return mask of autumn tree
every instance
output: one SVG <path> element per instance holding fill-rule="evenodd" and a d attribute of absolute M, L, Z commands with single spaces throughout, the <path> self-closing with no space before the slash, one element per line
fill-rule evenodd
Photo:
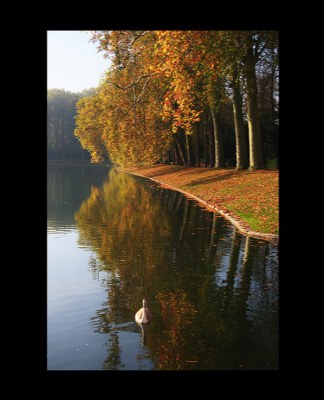
<path fill-rule="evenodd" d="M 97 132 L 93 139 L 95 148 L 98 139 L 107 150 L 113 162 L 118 165 L 142 165 L 151 164 L 160 159 L 162 154 L 170 147 L 171 133 L 167 126 L 160 117 L 161 95 L 163 88 L 163 80 L 153 80 L 147 69 L 152 53 L 155 33 L 139 31 L 100 31 L 93 33 L 92 40 L 98 43 L 98 49 L 112 59 L 112 67 L 107 73 L 98 90 L 98 100 L 97 111 L 100 107 L 100 111 L 97 117 Z M 80 121 L 80 128 L 84 127 L 84 133 L 91 122 L 89 119 L 85 118 Z M 86 134 L 82 138 L 81 130 L 76 132 L 81 141 L 87 141 Z M 92 151 L 91 146 L 87 147 Z"/>
<path fill-rule="evenodd" d="M 86 97 L 78 101 L 77 106 L 78 114 L 76 118 L 76 124 L 75 135 L 80 141 L 82 148 L 88 150 L 91 155 L 91 162 L 94 163 L 102 162 L 107 154 L 107 150 L 102 140 L 102 135 L 103 127 L 99 118 L 101 109 L 100 98 L 96 92 L 93 96 Z"/>

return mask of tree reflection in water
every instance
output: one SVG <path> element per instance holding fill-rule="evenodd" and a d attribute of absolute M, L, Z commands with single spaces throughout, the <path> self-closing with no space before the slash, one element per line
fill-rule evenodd
<path fill-rule="evenodd" d="M 122 332 L 143 334 L 140 328 L 134 321 L 134 315 L 144 297 L 147 301 L 154 318 L 145 328 L 145 351 L 137 355 L 138 369 L 145 358 L 152 361 L 154 369 L 278 369 L 278 270 L 277 247 L 271 243 L 242 236 L 226 221 L 216 214 L 203 210 L 195 203 L 177 192 L 159 188 L 151 182 L 111 169 L 105 182 L 101 188 L 93 187 L 89 198 L 82 204 L 75 217 L 79 232 L 79 245 L 91 248 L 97 255 L 96 260 L 92 259 L 90 268 L 94 275 L 98 270 L 107 270 L 107 301 L 92 319 L 95 331 L 107 334 L 108 355 L 103 369 L 121 369 L 125 367 L 121 360 L 122 349 L 119 343 L 118 333 Z M 141 348 L 142 338 L 133 344 Z"/>

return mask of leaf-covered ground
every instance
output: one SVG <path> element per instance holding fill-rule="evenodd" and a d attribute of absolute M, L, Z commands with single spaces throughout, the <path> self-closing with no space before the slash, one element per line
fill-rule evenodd
<path fill-rule="evenodd" d="M 278 219 L 279 203 L 278 198 L 279 192 L 279 175 L 278 171 L 261 170 L 255 171 L 237 171 L 234 169 L 221 169 L 217 170 L 209 168 L 185 167 L 174 165 L 163 165 L 159 164 L 151 167 L 140 167 L 126 169 L 129 171 L 153 178 L 164 183 L 174 186 L 198 197 L 205 201 L 209 204 L 227 212 L 242 223 L 242 225 L 258 232 L 277 234 L 279 233 L 279 217 Z"/>

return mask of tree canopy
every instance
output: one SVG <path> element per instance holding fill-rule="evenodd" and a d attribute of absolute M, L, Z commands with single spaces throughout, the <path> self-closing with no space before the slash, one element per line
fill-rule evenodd
<path fill-rule="evenodd" d="M 80 140 L 82 147 L 90 152 L 92 162 L 101 162 L 107 154 L 115 164 L 125 166 L 150 164 L 160 161 L 192 165 L 209 165 L 215 168 L 234 165 L 238 168 L 260 169 L 278 158 L 278 98 L 279 92 L 278 31 L 124 31 L 92 31 L 91 40 L 97 44 L 97 49 L 112 60 L 111 66 L 94 94 L 78 101 L 75 136 Z"/>

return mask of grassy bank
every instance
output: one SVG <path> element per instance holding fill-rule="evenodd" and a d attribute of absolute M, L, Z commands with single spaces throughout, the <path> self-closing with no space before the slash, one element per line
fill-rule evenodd
<path fill-rule="evenodd" d="M 153 178 L 158 181 L 178 188 L 198 197 L 211 205 L 225 212 L 240 223 L 244 227 L 263 233 L 278 234 L 279 232 L 278 210 L 279 206 L 278 201 L 278 181 L 279 175 L 278 171 L 259 170 L 257 171 L 237 171 L 234 169 L 223 169 L 217 170 L 209 168 L 185 167 L 173 165 L 166 165 L 160 164 L 149 167 L 128 168 L 127 171 Z"/>

